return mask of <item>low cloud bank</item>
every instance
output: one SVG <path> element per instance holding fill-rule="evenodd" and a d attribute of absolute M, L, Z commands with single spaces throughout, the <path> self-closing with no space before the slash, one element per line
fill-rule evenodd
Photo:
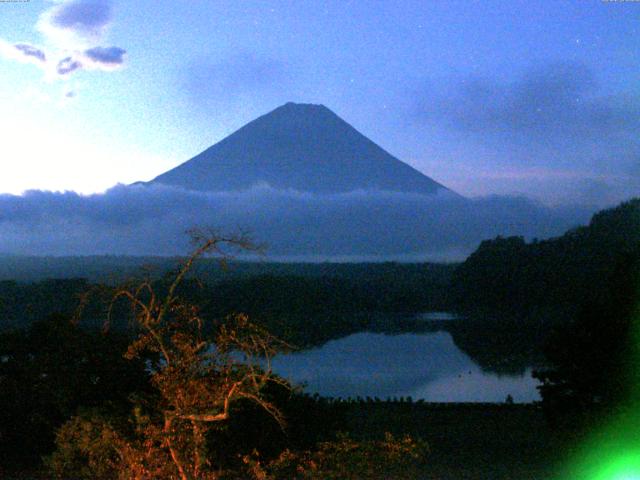
<path fill-rule="evenodd" d="M 588 222 L 592 210 L 585 208 L 549 208 L 520 197 L 489 197 L 471 200 L 451 195 L 427 195 L 378 191 L 356 191 L 351 193 L 322 195 L 274 189 L 268 186 L 258 186 L 242 192 L 195 192 L 167 186 L 119 185 L 102 194 L 84 196 L 71 192 L 28 191 L 23 196 L 0 195 L 0 253 L 39 255 L 88 255 L 92 254 L 169 255 L 183 254 L 189 251 L 189 239 L 184 232 L 193 227 L 213 227 L 222 232 L 249 231 L 255 241 L 267 243 L 267 257 L 303 260 L 362 260 L 404 259 L 459 260 L 475 249 L 481 240 L 501 235 L 519 235 L 542 238 L 561 234 L 567 229 Z"/>

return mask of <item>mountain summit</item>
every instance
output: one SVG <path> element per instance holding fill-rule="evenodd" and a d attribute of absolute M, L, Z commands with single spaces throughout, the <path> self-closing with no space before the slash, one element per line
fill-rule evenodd
<path fill-rule="evenodd" d="M 212 191 L 244 190 L 259 184 L 267 184 L 274 188 L 321 193 L 341 193 L 360 189 L 411 192 L 430 194 L 447 189 L 385 151 L 323 105 L 287 103 L 249 123 L 224 139 L 183 164 L 158 176 L 150 182 L 178 186 L 191 190 Z"/>

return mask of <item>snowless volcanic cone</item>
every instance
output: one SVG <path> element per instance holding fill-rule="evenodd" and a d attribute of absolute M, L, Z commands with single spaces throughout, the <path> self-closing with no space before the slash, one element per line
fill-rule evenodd
<path fill-rule="evenodd" d="M 266 184 L 276 189 L 289 189 L 306 192 L 323 193 L 339 193 L 360 190 L 380 190 L 429 194 L 451 192 L 443 186 L 391 155 L 359 132 L 327 108 L 321 105 L 287 103 L 249 123 L 224 139 L 181 165 L 157 177 L 150 182 L 182 187 L 189 190 L 206 191 L 224 191 L 243 190 Z"/>

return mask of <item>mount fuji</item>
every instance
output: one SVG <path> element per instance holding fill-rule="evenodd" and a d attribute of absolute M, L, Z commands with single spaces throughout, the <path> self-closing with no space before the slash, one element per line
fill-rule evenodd
<path fill-rule="evenodd" d="M 193 191 L 238 191 L 265 184 L 275 189 L 317 193 L 342 193 L 359 190 L 369 190 L 429 194 L 451 191 L 385 151 L 323 105 L 287 103 L 249 123 L 224 139 L 181 165 L 158 176 L 149 183 L 176 186 Z"/>

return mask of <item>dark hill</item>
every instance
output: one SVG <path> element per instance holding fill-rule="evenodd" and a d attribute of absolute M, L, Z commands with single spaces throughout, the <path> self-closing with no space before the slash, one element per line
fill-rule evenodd
<path fill-rule="evenodd" d="M 500 237 L 482 242 L 478 249 L 461 264 L 455 274 L 456 295 L 460 304 L 472 309 L 480 309 L 488 311 L 509 310 L 519 315 L 538 316 L 542 310 L 559 309 L 566 312 L 578 308 L 587 300 L 593 300 L 607 293 L 607 287 L 620 266 L 640 257 L 640 198 L 636 198 L 612 208 L 600 211 L 593 216 L 588 226 L 575 228 L 556 238 L 528 243 L 521 237 Z"/>
<path fill-rule="evenodd" d="M 221 141 L 183 164 L 155 178 L 151 182 L 182 187 L 189 190 L 208 191 L 244 190 L 256 185 L 267 184 L 273 188 L 322 193 L 335 193 L 359 190 L 382 190 L 431 194 L 447 189 L 385 151 L 323 105 L 288 103 L 249 123 Z"/>
<path fill-rule="evenodd" d="M 564 235 L 546 240 L 527 242 L 521 237 L 499 237 L 482 242 L 478 249 L 455 269 L 448 294 L 452 300 L 452 307 L 465 315 L 466 320 L 453 325 L 449 330 L 457 346 L 471 356 L 486 369 L 508 373 L 522 373 L 527 366 L 556 359 L 542 356 L 543 351 L 555 342 L 550 335 L 555 331 L 566 331 L 567 325 L 575 325 L 578 330 L 570 333 L 576 341 L 563 340 L 559 346 L 563 356 L 571 361 L 571 372 L 580 372 L 580 383 L 589 389 L 593 386 L 592 379 L 601 378 L 601 369 L 606 365 L 597 362 L 614 352 L 608 345 L 620 345 L 624 342 L 620 335 L 620 313 L 638 301 L 634 293 L 625 293 L 640 276 L 640 197 L 594 214 L 589 225 L 568 230 Z M 578 370 L 573 361 L 584 361 L 584 355 L 591 355 L 597 345 L 598 353 L 591 362 L 596 368 L 589 370 Z M 583 348 L 583 354 L 574 357 L 569 348 L 572 343 L 575 352 Z"/>

